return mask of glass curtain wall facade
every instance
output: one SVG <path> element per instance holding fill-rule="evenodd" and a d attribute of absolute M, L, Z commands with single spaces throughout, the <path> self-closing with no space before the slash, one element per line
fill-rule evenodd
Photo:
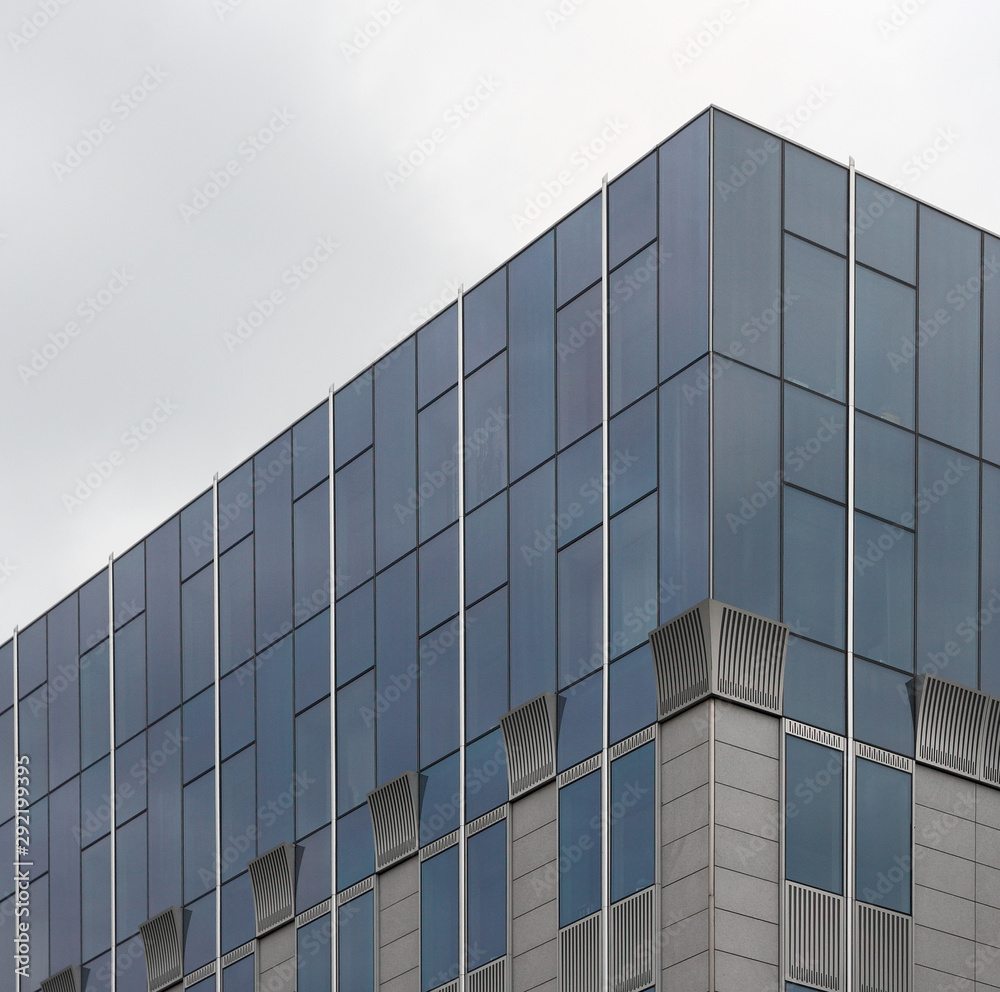
<path fill-rule="evenodd" d="M 606 969 L 615 953 L 614 907 L 666 884 L 656 678 L 648 634 L 709 597 L 789 626 L 783 715 L 811 733 L 782 735 L 781 880 L 910 915 L 917 677 L 928 674 L 997 697 L 1000 689 L 1000 471 L 1000 240 L 714 108 L 692 121 L 72 594 L 0 648 L 0 845 L 32 862 L 24 885 L 8 872 L 0 896 L 0 938 L 12 948 L 20 906 L 30 906 L 30 954 L 21 974 L 0 966 L 0 992 L 31 992 L 60 970 L 82 964 L 86 992 L 143 992 L 148 976 L 140 925 L 175 905 L 186 913 L 182 974 L 203 992 L 252 990 L 261 973 L 250 862 L 281 844 L 296 845 L 296 986 L 304 992 L 397 987 L 432 992 L 502 960 L 509 989 L 525 925 L 556 931 L 596 918 Z M 535 891 L 552 916 L 524 918 L 511 889 L 533 867 L 520 864 L 501 717 L 546 692 L 556 696 L 555 867 Z M 389 884 L 379 886 L 369 793 L 409 771 L 419 777 L 414 926 L 395 966 L 387 949 Z M 668 988 L 659 969 L 644 988 Z M 654 910 L 666 927 L 669 898 Z M 670 943 L 655 952 L 666 970 Z"/>

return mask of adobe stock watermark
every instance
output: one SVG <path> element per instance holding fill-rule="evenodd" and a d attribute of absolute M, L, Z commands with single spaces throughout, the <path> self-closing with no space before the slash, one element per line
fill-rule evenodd
<path fill-rule="evenodd" d="M 775 125 L 775 130 L 787 138 L 791 138 L 799 129 L 808 124 L 815 114 L 826 105 L 833 95 L 825 83 L 811 86 L 808 96 L 791 111 L 783 115 Z"/>
<path fill-rule="evenodd" d="M 902 0 L 894 4 L 890 10 L 877 20 L 877 26 L 883 40 L 887 40 L 908 24 L 911 18 L 932 0 Z"/>
<path fill-rule="evenodd" d="M 908 158 L 901 169 L 905 177 L 913 182 L 917 181 L 928 171 L 958 142 L 960 135 L 955 132 L 951 126 L 937 127 L 934 137 L 921 149 Z"/>
<path fill-rule="evenodd" d="M 254 300 L 249 310 L 237 320 L 235 331 L 227 329 L 222 336 L 223 343 L 230 354 L 247 343 L 257 330 L 306 283 L 333 254 L 341 245 L 330 237 L 318 237 L 314 250 L 284 271 L 280 279 L 280 285 L 288 289 L 276 287 L 259 300 Z"/>
<path fill-rule="evenodd" d="M 8 32 L 8 41 L 14 54 L 18 55 L 22 49 L 32 41 L 61 13 L 63 8 L 69 5 L 73 0 L 39 0 L 33 13 L 22 18 L 19 28 Z"/>
<path fill-rule="evenodd" d="M 61 330 L 50 332 L 46 343 L 33 351 L 29 359 L 17 366 L 17 373 L 25 386 L 49 367 L 72 343 L 82 333 L 84 326 L 93 323 L 100 314 L 104 313 L 135 279 L 135 275 L 122 268 L 113 269 L 107 283 L 93 295 L 78 304 L 75 311 L 82 321 L 73 320 L 66 323 Z"/>
<path fill-rule="evenodd" d="M 213 8 L 220 21 L 224 21 L 227 17 L 238 9 L 244 2 L 244 0 L 213 0 Z"/>
<path fill-rule="evenodd" d="M 455 301 L 461 284 L 457 279 L 449 278 L 444 283 L 436 296 L 423 305 L 419 307 L 409 315 L 410 328 L 418 327 L 429 320 Z"/>
<path fill-rule="evenodd" d="M 385 6 L 372 11 L 370 17 L 354 31 L 349 41 L 341 42 L 340 48 L 345 60 L 349 63 L 358 58 L 386 29 L 390 24 L 403 10 L 402 0 L 389 0 Z"/>
<path fill-rule="evenodd" d="M 545 17 L 549 26 L 554 30 L 560 25 L 566 23 L 588 0 L 561 0 L 557 5 L 547 8 L 545 12 Z"/>
<path fill-rule="evenodd" d="M 705 19 L 695 32 L 686 36 L 683 48 L 674 51 L 673 60 L 678 71 L 683 71 L 692 64 L 722 36 L 737 19 L 739 15 L 749 7 L 751 0 L 735 0 L 735 3 L 720 10 L 715 17 Z"/>
<path fill-rule="evenodd" d="M 583 173 L 606 152 L 609 148 L 630 126 L 618 115 L 605 118 L 604 125 L 595 137 L 577 146 L 570 155 L 567 166 L 559 171 L 556 176 L 544 183 L 540 191 L 526 199 L 522 212 L 510 215 L 516 232 L 529 227 L 542 216 L 545 211 L 556 203 L 577 177 Z"/>
<path fill-rule="evenodd" d="M 194 187 L 190 203 L 185 201 L 176 206 L 186 225 L 203 213 L 232 183 L 233 179 L 243 174 L 244 166 L 251 163 L 286 130 L 295 119 L 295 115 L 285 107 L 275 107 L 267 123 L 248 136 L 237 147 L 235 156 L 227 160 L 221 168 L 210 170 L 208 181 L 201 186 Z"/>
<path fill-rule="evenodd" d="M 64 158 L 51 162 L 55 177 L 61 182 L 79 168 L 104 142 L 106 137 L 116 132 L 119 124 L 127 120 L 148 98 L 168 76 L 167 71 L 157 66 L 146 66 L 145 73 L 139 82 L 120 94 L 113 100 L 107 113 L 91 127 L 84 128 L 77 139 L 66 146 Z"/>
<path fill-rule="evenodd" d="M 415 140 L 409 149 L 400 155 L 395 168 L 384 171 L 384 178 L 390 192 L 394 192 L 428 162 L 438 149 L 442 145 L 489 101 L 502 84 L 490 74 L 480 75 L 474 88 L 463 98 L 454 102 L 443 114 L 442 123 L 432 128 L 430 132 Z"/>
<path fill-rule="evenodd" d="M 8 581 L 18 569 L 17 565 L 11 562 L 10 557 L 5 557 L 0 560 L 0 586 Z"/>
<path fill-rule="evenodd" d="M 744 187 L 749 180 L 754 177 L 769 160 L 773 156 L 780 154 L 781 146 L 780 140 L 772 136 L 766 136 L 760 146 L 746 149 L 746 157 L 741 162 L 733 164 L 724 179 L 716 180 L 716 190 L 724 202 Z"/>
<path fill-rule="evenodd" d="M 62 502 L 69 515 L 82 506 L 125 462 L 129 454 L 133 454 L 160 429 L 179 408 L 167 398 L 160 398 L 146 417 L 129 426 L 121 435 L 118 447 L 113 448 L 102 458 L 91 462 L 90 469 L 83 475 L 77 477 L 72 490 L 63 493 Z"/>

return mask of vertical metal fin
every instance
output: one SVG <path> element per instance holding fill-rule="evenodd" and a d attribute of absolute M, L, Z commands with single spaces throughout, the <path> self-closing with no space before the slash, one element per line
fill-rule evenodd
<path fill-rule="evenodd" d="M 707 695 L 710 691 L 709 664 L 701 605 L 650 632 L 649 639 L 655 664 L 658 695 L 658 717 L 661 721 L 678 710 Z"/>
<path fill-rule="evenodd" d="M 786 928 L 786 979 L 798 983 L 802 983 L 832 992 L 840 992 L 844 987 L 844 945 L 845 926 L 844 897 L 789 881 L 786 885 L 785 916 Z"/>
<path fill-rule="evenodd" d="M 395 863 L 415 853 L 418 848 L 419 804 L 419 778 L 416 772 L 411 771 L 399 776 L 368 794 L 368 803 L 373 826 L 376 867 L 376 871 L 381 871 Z"/>
<path fill-rule="evenodd" d="M 146 961 L 148 992 L 157 992 L 181 980 L 183 973 L 183 910 L 175 906 L 140 924 L 140 932 Z"/>
<path fill-rule="evenodd" d="M 654 907 L 655 887 L 651 887 L 610 906 L 610 933 L 609 948 L 610 970 L 609 983 L 611 992 L 639 992 L 655 984 L 654 965 Z"/>
<path fill-rule="evenodd" d="M 261 936 L 277 926 L 294 918 L 295 912 L 296 850 L 294 844 L 286 843 L 275 847 L 249 862 L 249 870 L 253 892 L 256 923 L 256 936 Z"/>
<path fill-rule="evenodd" d="M 546 692 L 501 716 L 501 725 L 507 756 L 510 798 L 513 799 L 552 779 L 556 773 L 557 701 L 555 694 Z"/>
<path fill-rule="evenodd" d="M 988 698 L 985 694 L 933 676 L 924 676 L 919 681 L 919 709 L 917 725 L 917 756 L 920 761 L 974 778 L 979 775 L 979 739 L 985 705 Z"/>
<path fill-rule="evenodd" d="M 980 739 L 979 771 L 983 782 L 1000 788 L 1000 699 L 989 697 L 983 711 L 982 729 Z"/>
<path fill-rule="evenodd" d="M 859 902 L 856 906 L 855 975 L 855 989 L 859 992 L 911 992 L 912 921 L 910 917 Z"/>
<path fill-rule="evenodd" d="M 602 987 L 601 934 L 601 915 L 599 911 L 561 930 L 559 936 L 560 976 L 560 992 L 601 992 Z"/>

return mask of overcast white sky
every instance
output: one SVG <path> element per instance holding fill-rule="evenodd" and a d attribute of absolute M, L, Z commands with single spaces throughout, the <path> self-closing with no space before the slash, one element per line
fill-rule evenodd
<path fill-rule="evenodd" d="M 0 642 L 16 624 L 25 625 L 223 474 L 375 358 L 464 284 L 467 288 L 665 136 L 712 102 L 860 169 L 992 230 L 1000 230 L 997 188 L 1000 5 L 982 0 L 491 0 L 2 0 L 0 24 Z M 276 289 L 285 299 L 243 344 L 232 345 L 239 319 Z M 566 169 L 572 176 L 552 205 L 525 223 L 524 208 Z M 419 144 L 434 148 L 426 163 L 398 183 L 386 176 Z M 106 481 L 80 499 L 76 486 L 114 451 L 119 453 Z M 311 254 L 313 274 L 292 291 L 282 276 Z M 580 155 L 614 121 L 605 150 Z M 232 163 L 222 191 L 207 184 Z M 157 413 L 161 421 L 148 436 L 141 422 Z"/>

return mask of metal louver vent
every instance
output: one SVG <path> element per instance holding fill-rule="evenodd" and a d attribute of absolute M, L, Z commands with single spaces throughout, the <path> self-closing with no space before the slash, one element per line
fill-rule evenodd
<path fill-rule="evenodd" d="M 183 910 L 178 907 L 173 907 L 139 925 L 147 969 L 148 992 L 157 992 L 181 980 L 183 973 Z"/>
<path fill-rule="evenodd" d="M 446 984 L 438 987 L 432 991 L 434 992 L 458 992 L 459 988 L 459 983 L 456 979 Z"/>
<path fill-rule="evenodd" d="M 913 768 L 911 759 L 861 742 L 855 742 L 855 751 L 857 756 L 875 762 L 907 772 L 912 774 Z"/>
<path fill-rule="evenodd" d="M 468 974 L 467 982 L 467 992 L 506 992 L 506 962 L 504 958 L 500 958 Z"/>
<path fill-rule="evenodd" d="M 985 702 L 988 697 L 984 694 L 932 676 L 923 676 L 920 681 L 920 699 L 917 726 L 917 755 L 920 760 L 944 769 L 973 777 L 978 776 L 979 739 Z"/>
<path fill-rule="evenodd" d="M 984 782 L 1000 788 L 1000 699 L 989 698 L 984 708 L 982 728 L 980 738 L 980 751 L 979 764 L 980 774 Z"/>
<path fill-rule="evenodd" d="M 639 992 L 654 984 L 654 888 L 651 887 L 611 906 L 610 910 L 609 959 L 611 992 Z"/>
<path fill-rule="evenodd" d="M 711 600 L 705 601 L 651 632 L 649 638 L 655 663 L 658 694 L 658 718 L 662 720 L 704 697 L 713 694 L 777 715 L 781 714 L 784 670 L 789 628 L 784 624 Z"/>
<path fill-rule="evenodd" d="M 418 847 L 419 803 L 419 779 L 416 772 L 407 772 L 368 794 L 368 803 L 373 826 L 375 853 L 376 871 L 380 871 L 415 853 Z"/>
<path fill-rule="evenodd" d="M 545 693 L 510 711 L 500 718 L 507 757 L 510 799 L 515 798 L 552 779 L 556 773 L 557 700 L 554 693 Z"/>
<path fill-rule="evenodd" d="M 561 930 L 559 936 L 560 974 L 560 992 L 601 992 L 601 951 L 600 928 L 601 916 L 599 912 Z"/>
<path fill-rule="evenodd" d="M 855 989 L 859 992 L 911 992 L 912 921 L 910 917 L 862 903 L 856 903 Z"/>
<path fill-rule="evenodd" d="M 277 846 L 249 862 L 249 870 L 253 891 L 256 922 L 256 936 L 261 936 L 277 926 L 294 918 L 295 898 L 296 852 L 295 845 L 287 843 Z"/>
<path fill-rule="evenodd" d="M 792 882 L 786 882 L 786 976 L 788 980 L 835 992 L 844 988 L 844 936 L 845 926 L 843 897 Z"/>
<path fill-rule="evenodd" d="M 42 992 L 81 992 L 81 967 L 77 965 L 66 968 L 41 981 Z"/>

